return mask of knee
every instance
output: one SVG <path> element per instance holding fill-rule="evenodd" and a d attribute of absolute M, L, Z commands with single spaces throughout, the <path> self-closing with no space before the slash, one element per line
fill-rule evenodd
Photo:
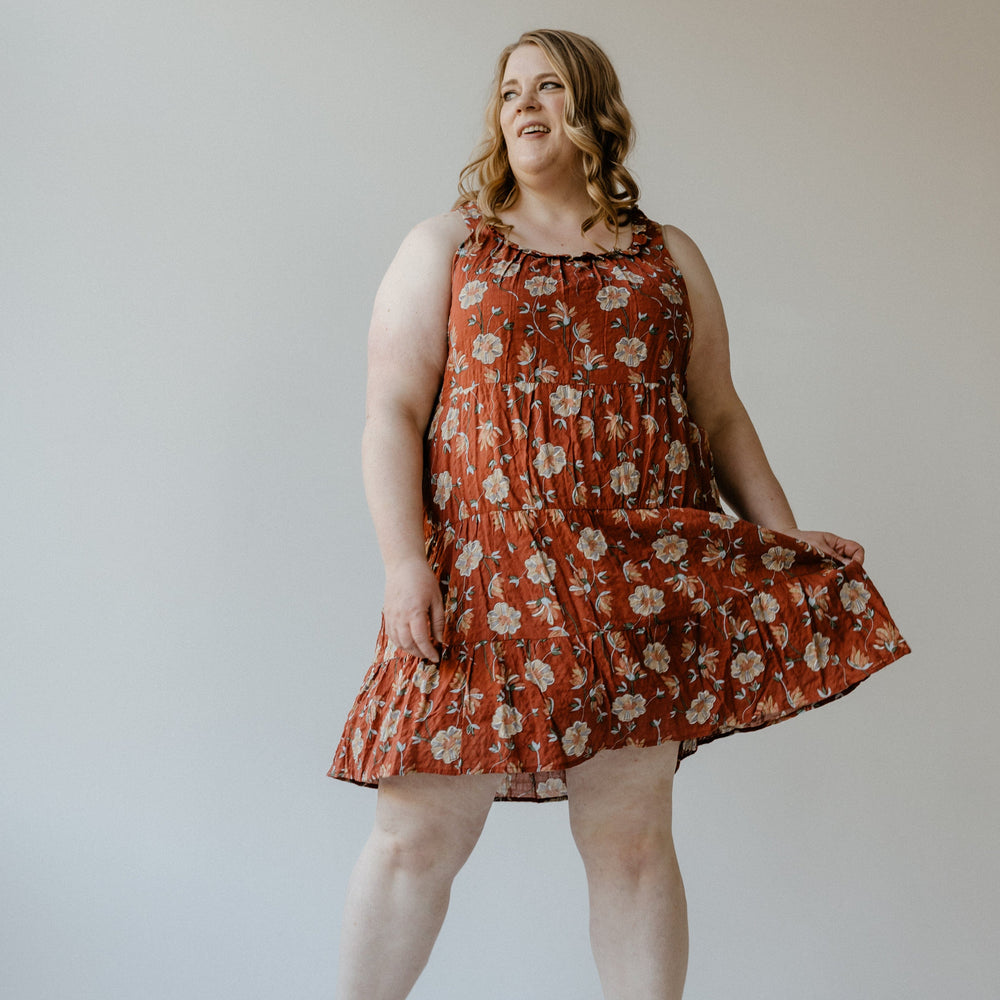
<path fill-rule="evenodd" d="M 372 836 L 372 846 L 387 867 L 398 874 L 416 876 L 453 877 L 464 864 L 478 840 L 482 824 L 449 823 L 433 817 L 414 817 L 406 820 L 395 819 L 392 823 L 376 823 Z"/>
<path fill-rule="evenodd" d="M 640 881 L 646 874 L 660 871 L 666 866 L 676 863 L 669 815 L 611 815 L 578 817 L 571 823 L 574 839 L 588 873 L 592 874 L 609 873 L 617 879 L 632 882 Z"/>

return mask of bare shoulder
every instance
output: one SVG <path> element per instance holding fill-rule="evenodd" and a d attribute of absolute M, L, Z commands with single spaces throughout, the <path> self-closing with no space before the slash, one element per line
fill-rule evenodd
<path fill-rule="evenodd" d="M 700 255 L 700 251 L 692 238 L 677 226 L 664 224 L 661 228 L 667 249 L 672 257 L 676 255 L 684 256 L 692 254 Z"/>
<path fill-rule="evenodd" d="M 402 248 L 423 252 L 430 252 L 436 255 L 446 254 L 451 257 L 469 234 L 469 230 L 461 214 L 456 209 L 424 220 L 413 227 L 403 241 Z"/>
<path fill-rule="evenodd" d="M 380 289 L 380 296 L 394 296 L 414 302 L 423 302 L 426 307 L 428 297 L 436 299 L 446 298 L 449 293 L 455 252 L 468 235 L 468 228 L 459 212 L 449 212 L 423 220 L 413 227 L 403 239 L 387 271 Z"/>
<path fill-rule="evenodd" d="M 369 337 L 374 355 L 390 368 L 403 360 L 419 369 L 428 365 L 436 371 L 444 365 L 446 335 L 452 288 L 452 272 L 456 250 L 469 234 L 460 212 L 450 212 L 426 219 L 413 227 L 403 240 L 379 287 L 375 300 Z"/>
<path fill-rule="evenodd" d="M 697 244 L 687 233 L 675 226 L 663 224 L 662 229 L 665 246 L 670 257 L 677 265 L 684 276 L 689 293 L 693 295 L 715 293 L 715 287 L 711 272 Z"/>

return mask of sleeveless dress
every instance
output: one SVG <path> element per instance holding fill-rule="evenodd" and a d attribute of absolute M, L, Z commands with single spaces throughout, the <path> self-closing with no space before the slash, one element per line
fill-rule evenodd
<path fill-rule="evenodd" d="M 683 276 L 668 254 L 660 227 L 635 210 L 631 246 L 604 254 L 556 255 L 519 248 L 490 225 L 477 226 L 479 212 L 471 203 L 461 209 L 471 233 L 454 257 L 446 371 L 425 440 L 425 535 L 428 560 L 440 580 L 446 608 L 445 642 L 437 665 L 395 648 L 381 627 L 372 663 L 344 728 L 329 776 L 375 787 L 383 777 L 411 772 L 505 774 L 497 800 L 556 800 L 566 797 L 565 771 L 603 749 L 681 741 L 678 763 L 702 743 L 743 730 L 758 729 L 836 699 L 909 650 L 867 574 L 855 563 L 840 565 L 801 541 L 724 513 L 720 504 L 706 432 L 687 414 L 685 373 L 693 333 Z"/>

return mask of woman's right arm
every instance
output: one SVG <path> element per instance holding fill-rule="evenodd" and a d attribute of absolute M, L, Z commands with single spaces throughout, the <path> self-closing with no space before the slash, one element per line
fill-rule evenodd
<path fill-rule="evenodd" d="M 443 640 L 444 608 L 439 582 L 428 565 L 424 549 L 423 514 L 423 449 L 425 432 L 439 391 L 447 354 L 447 331 L 451 292 L 451 271 L 455 251 L 468 234 L 465 223 L 455 212 L 419 223 L 404 239 L 377 292 L 369 334 L 366 422 L 361 445 L 365 489 L 386 572 L 384 615 L 387 634 L 400 648 L 434 662 L 439 658 L 434 644 Z"/>

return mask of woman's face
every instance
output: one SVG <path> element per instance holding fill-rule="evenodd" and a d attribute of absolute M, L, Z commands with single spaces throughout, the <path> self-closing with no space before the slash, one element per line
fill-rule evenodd
<path fill-rule="evenodd" d="M 565 133 L 563 126 L 563 110 L 566 96 L 564 84 L 541 48 L 531 43 L 516 48 L 508 58 L 501 87 L 500 123 L 513 173 L 519 179 L 554 170 L 571 170 L 581 162 L 580 152 Z"/>

